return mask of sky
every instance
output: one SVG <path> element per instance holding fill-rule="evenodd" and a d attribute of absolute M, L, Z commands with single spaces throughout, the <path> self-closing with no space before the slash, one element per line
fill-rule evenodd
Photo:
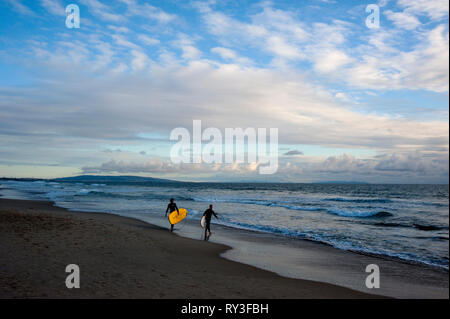
<path fill-rule="evenodd" d="M 203 1 L 83 0 L 73 1 L 51 0 L 0 0 L 0 176 L 49 178 L 85 174 L 150 176 L 193 181 L 250 181 L 283 182 L 358 181 L 374 183 L 448 183 L 449 177 L 449 5 L 447 0 L 422 0 L 344 1 L 322 0 L 296 1 Z M 255 164 L 205 164 L 172 163 L 169 153 L 175 142 L 168 139 L 172 128 L 183 127 L 192 130 L 193 120 L 201 120 L 203 128 L 278 128 L 278 171 L 271 175 L 260 175 Z M 80 28 L 67 28 L 65 6 L 76 3 L 80 10 Z M 366 26 L 368 4 L 378 4 L 380 15 L 379 29 Z"/>

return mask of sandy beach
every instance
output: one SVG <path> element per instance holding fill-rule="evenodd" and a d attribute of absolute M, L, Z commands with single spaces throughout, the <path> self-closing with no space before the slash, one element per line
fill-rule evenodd
<path fill-rule="evenodd" d="M 225 246 L 181 237 L 155 226 L 133 219 L 108 214 L 72 212 L 53 206 L 51 202 L 0 199 L 0 298 L 7 298 L 380 298 L 376 296 L 321 282 L 285 278 L 271 272 L 229 260 L 218 256 L 229 248 Z M 65 267 L 69 264 L 76 264 L 80 266 L 81 289 L 67 289 L 65 285 Z"/>

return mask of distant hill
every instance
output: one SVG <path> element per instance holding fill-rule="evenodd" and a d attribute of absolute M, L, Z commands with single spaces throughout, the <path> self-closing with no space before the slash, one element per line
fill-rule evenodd
<path fill-rule="evenodd" d="M 155 178 L 150 177 L 130 176 L 110 176 L 88 175 L 79 175 L 81 176 L 68 177 L 51 179 L 51 181 L 60 182 L 72 182 L 95 183 L 150 183 L 148 182 L 156 183 L 169 182 L 176 183 L 180 183 L 182 182 L 172 180 Z"/>
<path fill-rule="evenodd" d="M 24 181 L 31 182 L 36 181 L 40 181 L 43 179 L 35 178 L 16 178 L 4 177 L 0 177 L 0 180 L 9 181 Z"/>
<path fill-rule="evenodd" d="M 22 178 L 0 178 L 0 180 L 30 181 L 39 181 L 37 180 L 60 182 L 69 182 L 92 183 L 137 183 L 135 184 L 144 183 L 186 183 L 186 182 L 174 180 L 164 179 L 149 177 L 133 176 L 129 175 L 123 176 L 115 176 L 93 175 L 81 175 L 77 176 L 51 179 Z M 315 184 L 370 184 L 370 183 L 358 181 L 319 181 L 311 183 Z M 280 182 L 274 182 L 258 180 L 248 180 L 239 182 L 233 181 L 221 181 L 216 183 L 242 183 L 246 184 L 273 183 L 277 184 Z M 207 181 L 206 181 L 202 183 L 212 183 Z"/>

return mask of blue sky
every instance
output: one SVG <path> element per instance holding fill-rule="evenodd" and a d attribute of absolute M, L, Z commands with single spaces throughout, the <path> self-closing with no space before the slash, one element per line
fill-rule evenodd
<path fill-rule="evenodd" d="M 252 180 L 304 182 L 327 180 L 350 180 L 396 183 L 448 183 L 448 39 L 448 1 L 396 0 L 374 2 L 318 0 L 302 1 L 190 1 L 87 0 L 71 1 L 47 0 L 32 1 L 2 0 L 0 10 L 0 176 L 17 177 L 58 177 L 85 173 L 108 174 L 130 174 L 190 180 L 214 180 L 233 181 Z M 175 127 L 191 128 L 193 119 L 203 120 L 204 125 L 223 129 L 229 127 L 277 127 L 279 131 L 279 171 L 271 176 L 259 176 L 252 165 L 175 165 L 169 161 L 170 148 L 169 133 Z M 65 7 L 72 2 L 80 7 L 81 25 L 79 29 L 67 29 Z M 380 27 L 371 29 L 366 26 L 366 5 L 376 3 L 380 9 Z"/>

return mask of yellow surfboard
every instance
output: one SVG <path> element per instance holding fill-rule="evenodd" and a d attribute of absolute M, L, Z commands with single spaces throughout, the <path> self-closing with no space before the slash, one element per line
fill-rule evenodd
<path fill-rule="evenodd" d="M 187 210 L 183 208 L 178 208 L 179 214 L 178 213 L 176 210 L 170 213 L 168 217 L 171 224 L 176 224 L 183 220 L 187 215 Z"/>

